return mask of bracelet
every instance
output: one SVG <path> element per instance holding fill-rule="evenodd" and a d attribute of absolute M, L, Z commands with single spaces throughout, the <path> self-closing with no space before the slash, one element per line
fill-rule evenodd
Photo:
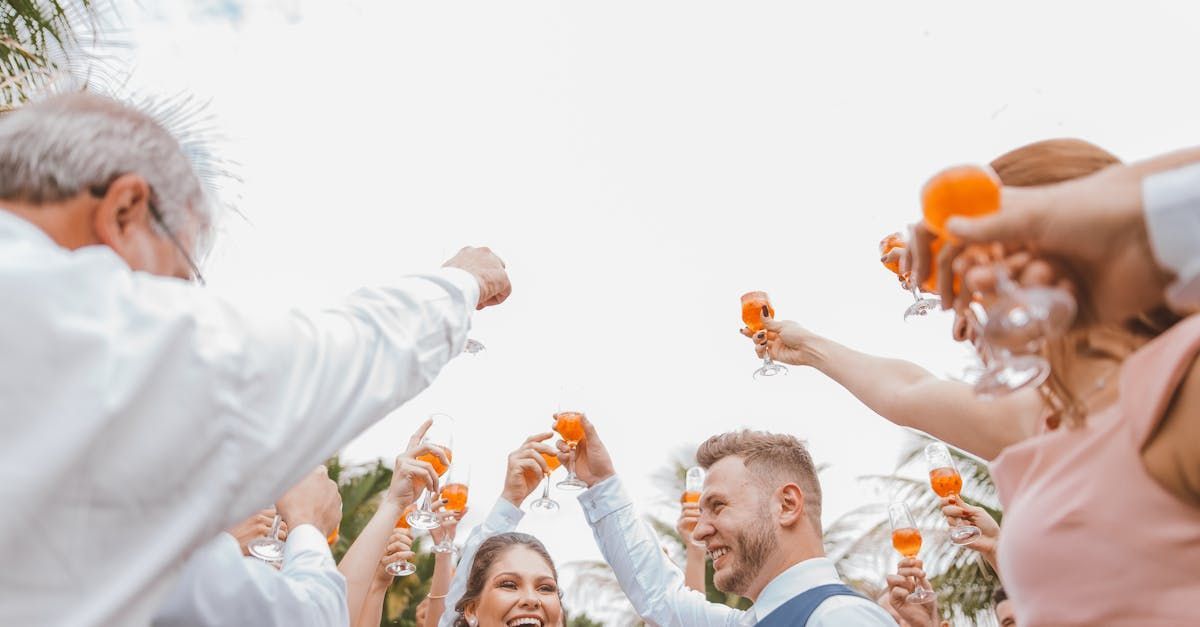
<path fill-rule="evenodd" d="M 448 595 L 448 590 L 447 592 L 439 595 L 436 595 L 431 593 L 426 595 L 426 598 L 434 600 L 441 599 L 445 599 Z"/>

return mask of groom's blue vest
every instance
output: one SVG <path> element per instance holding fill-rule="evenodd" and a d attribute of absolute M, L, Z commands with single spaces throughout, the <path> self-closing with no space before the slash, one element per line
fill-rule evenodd
<path fill-rule="evenodd" d="M 795 597 L 773 611 L 762 620 L 756 623 L 756 627 L 800 627 L 806 625 L 810 617 L 820 604 L 830 597 L 847 595 L 860 597 L 866 599 L 861 594 L 842 584 L 827 584 L 810 589 Z"/>

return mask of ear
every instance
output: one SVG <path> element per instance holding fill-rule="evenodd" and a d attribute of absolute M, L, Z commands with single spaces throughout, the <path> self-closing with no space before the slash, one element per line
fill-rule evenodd
<path fill-rule="evenodd" d="M 804 504 L 804 494 L 800 487 L 794 483 L 787 483 L 778 490 L 777 496 L 780 506 L 779 522 L 781 526 L 789 528 L 808 519 Z"/>
<path fill-rule="evenodd" d="M 149 208 L 151 192 L 148 182 L 138 174 L 126 174 L 117 178 L 109 185 L 105 194 L 100 200 L 93 217 L 93 226 L 100 241 L 120 252 L 125 246 L 123 245 L 134 231 L 148 227 L 152 218 Z"/>

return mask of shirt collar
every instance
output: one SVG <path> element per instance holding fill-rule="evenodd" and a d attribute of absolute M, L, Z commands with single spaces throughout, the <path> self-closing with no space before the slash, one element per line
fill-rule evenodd
<path fill-rule="evenodd" d="M 761 620 L 787 602 L 802 593 L 819 586 L 834 583 L 842 583 L 832 560 L 826 557 L 816 557 L 797 563 L 775 577 L 761 592 L 752 608 L 756 621 Z"/>
<path fill-rule="evenodd" d="M 9 239 L 19 239 L 25 241 L 38 241 L 58 247 L 56 242 L 38 226 L 0 205 L 0 238 Z"/>

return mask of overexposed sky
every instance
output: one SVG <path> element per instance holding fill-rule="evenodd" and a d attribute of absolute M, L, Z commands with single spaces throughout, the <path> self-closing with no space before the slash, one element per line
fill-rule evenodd
<path fill-rule="evenodd" d="M 460 419 L 456 458 L 474 460 L 471 524 L 480 520 L 499 491 L 504 456 L 529 433 L 547 427 L 566 387 L 583 387 L 583 409 L 595 420 L 633 494 L 651 504 L 658 496 L 646 478 L 679 445 L 743 425 L 807 437 L 824 473 L 826 523 L 864 502 L 885 500 L 854 481 L 857 475 L 891 472 L 903 434 L 817 372 L 796 367 L 786 379 L 754 383 L 755 356 L 738 331 L 739 294 L 759 288 L 771 294 L 778 314 L 865 351 L 909 358 L 940 374 L 960 369 L 965 352 L 949 340 L 948 317 L 904 324 L 900 313 L 911 300 L 878 261 L 877 240 L 918 217 L 917 190 L 930 173 L 957 162 L 982 162 L 1028 141 L 1058 136 L 1087 138 L 1130 160 L 1198 142 L 1200 102 L 1195 63 L 1200 56 L 1200 9 L 1190 3 L 851 1 L 833 3 L 672 1 L 399 3 L 390 1 L 226 0 L 132 5 L 123 10 L 135 66 L 131 88 L 165 94 L 187 91 L 208 100 L 246 183 L 237 189 L 246 219 L 232 218 L 206 269 L 212 289 L 263 307 L 330 304 L 354 288 L 437 266 L 463 244 L 490 245 L 507 261 L 516 290 L 507 305 L 477 314 L 473 335 L 489 346 L 486 355 L 455 360 L 429 390 L 357 439 L 344 452 L 351 461 L 396 454 L 422 416 L 440 410 Z M 599 557 L 573 496 L 560 494 L 564 509 L 551 520 L 529 515 L 523 528 L 541 537 L 559 562 Z"/>

